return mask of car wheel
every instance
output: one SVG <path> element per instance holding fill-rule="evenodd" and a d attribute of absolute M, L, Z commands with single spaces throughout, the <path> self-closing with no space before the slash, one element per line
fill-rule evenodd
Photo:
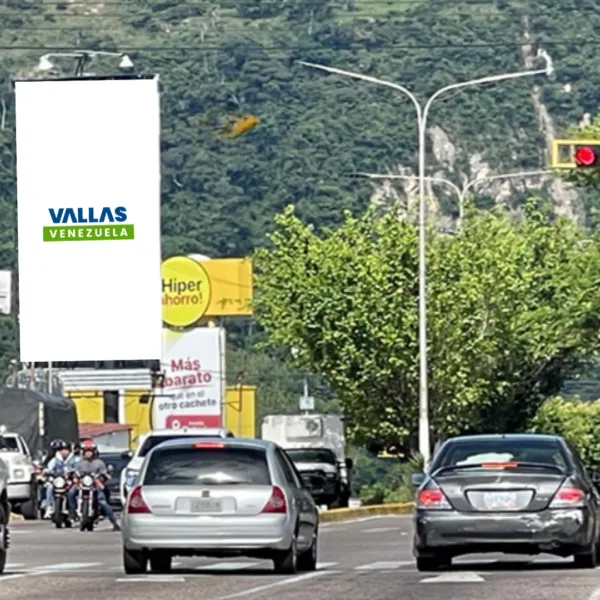
<path fill-rule="evenodd" d="M 131 551 L 123 547 L 123 562 L 124 572 L 127 574 L 141 574 L 146 573 L 147 569 L 148 561 L 147 557 L 140 551 Z"/>
<path fill-rule="evenodd" d="M 2 525 L 2 533 L 0 541 L 0 574 L 3 574 L 4 572 L 7 560 L 7 554 L 9 543 L 9 539 L 8 518 L 4 507 L 0 505 L 0 522 Z"/>
<path fill-rule="evenodd" d="M 274 569 L 277 574 L 296 574 L 298 567 L 296 538 L 294 536 L 291 546 L 288 550 L 278 552 L 273 559 L 274 565 Z"/>
<path fill-rule="evenodd" d="M 297 561 L 297 569 L 300 571 L 314 571 L 317 569 L 318 555 L 318 531 L 315 531 L 310 548 L 298 556 Z"/>
<path fill-rule="evenodd" d="M 593 549 L 588 549 L 586 552 L 574 555 L 574 564 L 576 568 L 589 569 L 593 569 L 597 567 L 598 561 L 597 549 L 595 545 L 591 548 Z"/>
<path fill-rule="evenodd" d="M 443 567 L 450 566 L 451 562 L 451 558 L 438 555 L 437 556 L 423 557 L 419 557 L 416 559 L 417 569 L 419 571 L 436 571 Z"/>
<path fill-rule="evenodd" d="M 31 497 L 26 501 L 22 503 L 20 507 L 20 511 L 22 515 L 25 520 L 37 520 L 39 515 L 38 498 L 38 494 L 37 489 L 33 484 L 31 487 Z"/>
<path fill-rule="evenodd" d="M 150 568 L 152 572 L 159 573 L 167 573 L 171 571 L 172 565 L 172 556 L 164 552 L 152 552 L 150 556 Z"/>

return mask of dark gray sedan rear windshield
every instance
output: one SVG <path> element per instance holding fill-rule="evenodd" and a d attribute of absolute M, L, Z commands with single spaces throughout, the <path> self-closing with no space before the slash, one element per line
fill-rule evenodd
<path fill-rule="evenodd" d="M 220 485 L 270 485 L 271 481 L 265 451 L 261 449 L 225 447 L 221 448 L 184 448 L 157 450 L 151 457 L 144 479 L 143 485 L 167 486 Z"/>
<path fill-rule="evenodd" d="M 494 440 L 467 440 L 450 443 L 434 461 L 432 465 L 432 471 L 443 467 L 496 462 L 510 462 L 537 463 L 557 466 L 564 469 L 569 462 L 560 444 L 554 440 L 518 439 L 500 439 Z"/>

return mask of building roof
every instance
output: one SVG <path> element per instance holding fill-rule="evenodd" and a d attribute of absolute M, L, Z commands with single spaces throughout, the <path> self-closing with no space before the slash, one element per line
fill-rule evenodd
<path fill-rule="evenodd" d="M 131 425 L 113 423 L 79 423 L 79 438 L 89 438 L 125 431 L 131 431 L 134 427 Z"/>

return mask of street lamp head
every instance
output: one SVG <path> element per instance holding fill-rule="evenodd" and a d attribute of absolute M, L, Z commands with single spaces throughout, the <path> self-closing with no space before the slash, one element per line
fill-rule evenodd
<path fill-rule="evenodd" d="M 134 68 L 134 64 L 130 58 L 127 54 L 123 54 L 120 61 L 119 65 L 119 69 L 126 71 L 132 70 Z"/>
<path fill-rule="evenodd" d="M 43 71 L 49 71 L 53 69 L 54 67 L 53 63 L 49 60 L 49 55 L 45 55 L 40 58 L 38 65 L 38 70 Z"/>

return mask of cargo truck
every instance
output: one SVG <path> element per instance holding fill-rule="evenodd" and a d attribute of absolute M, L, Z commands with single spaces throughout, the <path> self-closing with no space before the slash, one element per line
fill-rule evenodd
<path fill-rule="evenodd" d="M 285 450 L 295 465 L 305 484 L 310 490 L 316 502 L 329 508 L 348 507 L 351 491 L 351 473 L 353 465 L 352 459 L 346 456 L 346 443 L 344 421 L 339 415 L 313 414 L 301 415 L 268 415 L 263 418 L 261 426 L 261 438 L 276 443 Z"/>

